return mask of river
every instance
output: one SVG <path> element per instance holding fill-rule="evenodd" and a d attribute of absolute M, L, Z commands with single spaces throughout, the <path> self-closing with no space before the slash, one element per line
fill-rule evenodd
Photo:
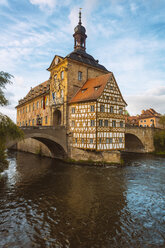
<path fill-rule="evenodd" d="M 81 166 L 68 164 L 48 158 L 41 158 L 31 154 L 20 152 L 9 152 L 8 159 L 10 163 L 9 168 L 5 173 L 5 177 L 0 186 L 0 248 L 22 248 L 41 247 L 45 248 L 49 247 L 54 248 L 111 248 L 115 247 L 124 248 L 145 247 L 150 248 L 161 247 L 165 247 L 165 158 L 151 155 L 124 155 L 125 167 L 105 167 L 101 168 L 92 166 Z"/>

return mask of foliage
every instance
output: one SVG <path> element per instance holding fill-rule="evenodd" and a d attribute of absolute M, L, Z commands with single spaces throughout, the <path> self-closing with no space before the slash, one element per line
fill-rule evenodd
<path fill-rule="evenodd" d="M 4 106 L 8 104 L 8 101 L 5 97 L 4 93 L 1 88 L 5 89 L 6 84 L 11 84 L 13 83 L 9 80 L 13 77 L 11 74 L 1 71 L 0 72 L 0 106 Z"/>
<path fill-rule="evenodd" d="M 165 130 L 159 130 L 161 131 L 157 131 L 154 135 L 154 144 L 156 153 L 165 153 Z"/>
<path fill-rule="evenodd" d="M 23 134 L 22 130 L 17 127 L 11 119 L 5 115 L 4 115 L 0 113 L 0 172 L 7 168 L 7 163 L 6 156 L 5 147 L 7 140 L 12 139 L 23 138 Z M 0 106 L 3 106 L 8 104 L 8 100 L 5 98 L 4 93 L 1 88 L 5 89 L 5 85 L 8 83 L 10 84 L 12 83 L 10 80 L 13 76 L 7 73 L 1 71 L 0 74 Z"/>
<path fill-rule="evenodd" d="M 159 125 L 160 123 L 165 130 L 165 115 L 162 115 L 159 120 Z"/>
<path fill-rule="evenodd" d="M 130 115 L 128 111 L 126 109 L 125 111 L 125 115 L 129 117 Z"/>

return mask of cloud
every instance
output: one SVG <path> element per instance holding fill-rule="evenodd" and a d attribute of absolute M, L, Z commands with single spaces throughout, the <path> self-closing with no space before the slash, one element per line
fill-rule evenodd
<path fill-rule="evenodd" d="M 46 8 L 44 7 L 48 7 L 50 9 L 54 9 L 57 4 L 57 0 L 30 0 L 30 3 L 34 5 L 39 5 L 40 9 L 43 10 Z"/>
<path fill-rule="evenodd" d="M 0 5 L 9 6 L 9 5 L 7 0 L 0 0 Z"/>
<path fill-rule="evenodd" d="M 162 114 L 165 114 L 165 86 L 159 86 L 161 87 L 153 88 L 144 92 L 143 94 L 139 95 L 131 95 L 129 96 L 127 95 L 124 97 L 128 105 L 127 110 L 128 108 L 128 112 L 132 115 L 140 114 L 143 109 L 147 109 L 152 108 L 156 110 L 158 112 Z"/>

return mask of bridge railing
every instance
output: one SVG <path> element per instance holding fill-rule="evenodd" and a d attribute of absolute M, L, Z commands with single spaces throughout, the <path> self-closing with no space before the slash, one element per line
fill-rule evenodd
<path fill-rule="evenodd" d="M 36 129 L 34 130 L 39 129 L 39 130 L 42 129 L 63 129 L 66 127 L 61 125 L 59 126 L 45 126 L 39 125 L 41 126 L 21 126 L 20 128 L 23 130 L 32 130 Z"/>

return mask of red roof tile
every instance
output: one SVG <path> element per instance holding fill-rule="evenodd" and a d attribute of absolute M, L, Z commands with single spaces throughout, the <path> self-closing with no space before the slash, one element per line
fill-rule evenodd
<path fill-rule="evenodd" d="M 87 101 L 91 100 L 95 100 L 99 97 L 100 97 L 106 85 L 108 80 L 112 74 L 113 73 L 110 73 L 106 74 L 99 76 L 98 77 L 89 79 L 76 94 L 71 100 L 70 103 L 79 102 Z"/>

